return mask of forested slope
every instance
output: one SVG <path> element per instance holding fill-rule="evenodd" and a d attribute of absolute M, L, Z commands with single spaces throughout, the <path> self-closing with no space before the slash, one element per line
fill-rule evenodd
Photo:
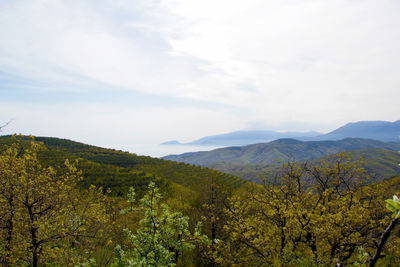
<path fill-rule="evenodd" d="M 362 157 L 364 164 L 364 166 L 372 180 L 380 180 L 394 176 L 400 173 L 400 167 L 398 164 L 400 161 L 400 152 L 379 148 L 373 148 L 371 149 L 358 150 L 349 152 L 350 158 L 353 160 L 358 160 Z M 220 162 L 208 164 L 207 167 L 237 176 L 252 182 L 260 183 L 265 179 L 270 179 L 276 174 L 283 162 L 282 161 L 278 161 L 272 164 L 249 164 L 227 163 L 222 163 Z M 308 161 L 311 164 L 318 164 L 324 157 Z"/>
<path fill-rule="evenodd" d="M 381 148 L 395 151 L 400 149 L 400 143 L 392 142 L 383 142 L 369 139 L 351 138 L 347 138 L 339 141 L 310 141 L 306 142 L 293 139 L 280 139 L 272 142 L 238 147 L 231 147 L 216 149 L 211 151 L 201 152 L 186 153 L 179 155 L 172 155 L 164 157 L 165 159 L 205 166 L 214 163 L 263 164 L 273 164 L 279 161 L 285 161 L 289 160 L 300 161 L 311 160 L 319 158 L 328 154 L 333 154 L 345 151 L 351 151 L 374 148 Z"/>
<path fill-rule="evenodd" d="M 90 146 L 66 140 L 40 138 L 48 147 L 24 137 L 1 137 L 0 142 L 0 265 L 9 266 L 131 266 L 141 262 L 143 266 L 329 266 L 337 265 L 361 266 L 373 260 L 373 255 L 382 232 L 395 221 L 400 209 L 398 197 L 399 176 L 372 183 L 361 161 L 352 161 L 346 153 L 331 155 L 319 160 L 307 162 L 289 162 L 282 165 L 274 178 L 263 185 L 247 183 L 238 190 L 231 188 L 245 182 L 234 177 L 204 168 L 138 156 L 123 152 Z M 383 248 L 384 258 L 377 257 L 379 266 L 399 266 L 399 232 L 393 231 Z M 378 167 L 383 168 L 391 163 L 382 151 L 374 151 L 385 159 Z M 384 201 L 390 197 L 393 205 L 386 209 Z M 79 166 L 67 162 L 66 158 L 80 161 Z M 92 183 L 103 186 L 113 192 L 90 185 Z"/>
<path fill-rule="evenodd" d="M 222 178 L 228 186 L 235 188 L 240 187 L 245 181 L 237 177 L 206 168 L 197 166 L 144 156 L 140 156 L 131 153 L 110 149 L 93 146 L 69 140 L 50 137 L 35 137 L 33 141 L 42 142 L 49 150 L 39 152 L 39 157 L 48 165 L 59 165 L 67 159 L 71 161 L 78 160 L 79 164 L 78 167 L 82 170 L 84 178 L 82 184 L 85 186 L 92 184 L 106 188 L 110 188 L 116 195 L 124 195 L 129 187 L 133 186 L 139 190 L 143 189 L 148 185 L 151 180 L 156 180 L 159 184 L 174 183 L 190 188 L 194 187 L 207 177 L 213 176 Z M 2 136 L 0 139 L 0 144 L 11 143 L 11 136 Z M 24 136 L 24 140 L 28 141 L 30 139 Z"/>

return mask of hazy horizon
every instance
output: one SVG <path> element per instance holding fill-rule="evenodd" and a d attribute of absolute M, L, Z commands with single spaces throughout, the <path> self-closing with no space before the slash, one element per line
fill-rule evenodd
<path fill-rule="evenodd" d="M 118 149 L 147 146 L 148 154 L 153 153 L 151 148 L 163 142 L 173 140 L 188 142 L 207 136 L 242 130 L 308 131 L 329 132 L 349 122 L 372 120 L 396 121 L 400 112 L 400 77 L 400 30 L 400 2 L 395 0 L 336 1 L 299 0 L 273 1 L 251 0 L 247 1 L 141 0 L 98 1 L 24 0 L 19 1 L 5 0 L 0 3 L 0 125 L 13 120 L 0 134 L 22 133 L 40 136 L 54 136 L 100 146 L 118 145 Z"/>

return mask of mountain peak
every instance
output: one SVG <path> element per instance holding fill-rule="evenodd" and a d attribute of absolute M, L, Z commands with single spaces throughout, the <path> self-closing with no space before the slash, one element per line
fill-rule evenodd
<path fill-rule="evenodd" d="M 400 141 L 399 137 L 400 135 L 400 120 L 394 122 L 384 121 L 363 121 L 347 123 L 347 124 L 325 135 L 318 137 L 317 140 L 339 140 L 347 137 L 354 138 L 363 138 L 379 140 L 384 141 Z"/>
<path fill-rule="evenodd" d="M 161 143 L 160 145 L 181 145 L 181 143 L 180 142 L 176 140 L 171 140 L 173 141 L 169 141 Z"/>

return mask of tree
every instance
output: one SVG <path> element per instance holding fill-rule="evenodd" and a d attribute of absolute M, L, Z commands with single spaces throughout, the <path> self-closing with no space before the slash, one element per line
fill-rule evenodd
<path fill-rule="evenodd" d="M 232 194 L 232 188 L 227 186 L 223 179 L 219 176 L 215 175 L 211 175 L 204 178 L 198 185 L 197 189 L 198 195 L 193 205 L 193 208 L 190 214 L 193 220 L 197 221 L 201 220 L 203 225 L 202 230 L 207 235 L 211 242 L 210 246 L 206 246 L 196 249 L 197 254 L 195 258 L 196 260 L 196 266 L 214 266 L 215 264 L 212 256 L 215 252 L 218 241 L 226 239 L 229 234 L 222 229 L 226 222 L 227 217 L 224 211 L 226 207 L 229 198 Z"/>
<path fill-rule="evenodd" d="M 27 144 L 16 140 L 13 144 L 5 147 L 0 157 L 0 223 L 1 227 L 0 234 L 1 245 L 0 260 L 4 266 L 15 265 L 28 265 L 35 266 L 49 264 L 72 264 L 79 262 L 81 255 L 77 255 L 77 246 L 81 249 L 83 254 L 85 249 L 79 246 L 85 239 L 101 236 L 103 224 L 107 222 L 107 217 L 102 205 L 105 200 L 100 188 L 92 187 L 87 190 L 81 191 L 77 190 L 77 184 L 82 178 L 81 173 L 76 169 L 75 165 L 66 160 L 64 166 L 59 168 L 45 167 L 40 164 L 37 157 L 37 152 L 44 149 L 43 145 L 33 142 Z"/>
<path fill-rule="evenodd" d="M 372 244 L 370 237 L 371 233 L 383 227 L 387 221 L 379 203 L 382 197 L 382 189 L 377 185 L 365 186 L 366 173 L 359 162 L 351 162 L 346 154 L 341 153 L 337 155 L 328 157 L 318 165 L 298 164 L 290 162 L 284 165 L 281 173 L 276 176 L 272 183 L 265 184 L 261 187 L 256 187 L 246 196 L 235 195 L 231 200 L 230 209 L 226 210 L 229 220 L 224 229 L 231 233 L 229 239 L 220 243 L 216 257 L 216 261 L 225 266 L 243 266 L 247 265 L 270 266 L 304 265 L 308 266 L 331 265 L 337 261 L 344 262 L 352 262 L 359 247 L 364 245 L 369 251 Z"/>
<path fill-rule="evenodd" d="M 132 208 L 123 210 L 122 213 L 126 213 L 130 211 L 140 212 L 142 217 L 139 223 L 139 227 L 134 234 L 130 229 L 125 229 L 126 236 L 128 243 L 132 247 L 127 249 L 117 245 L 115 266 L 175 266 L 178 261 L 179 257 L 183 252 L 193 250 L 197 242 L 207 242 L 208 238 L 200 233 L 200 223 L 196 228 L 193 234 L 189 231 L 189 218 L 178 212 L 171 211 L 167 204 L 161 203 L 161 195 L 153 182 L 148 185 L 148 191 L 141 200 L 138 207 L 134 209 L 135 197 L 135 192 L 132 187 L 128 196 L 128 201 Z"/>

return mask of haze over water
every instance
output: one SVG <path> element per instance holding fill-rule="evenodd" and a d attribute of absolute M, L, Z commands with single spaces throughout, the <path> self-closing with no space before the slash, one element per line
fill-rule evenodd
<path fill-rule="evenodd" d="M 142 155 L 156 157 L 161 157 L 174 154 L 180 154 L 188 152 L 207 151 L 222 147 L 220 146 L 204 146 L 182 145 L 166 145 L 144 144 L 134 144 L 132 145 L 116 144 L 114 145 L 103 145 L 103 147 L 115 149 L 129 152 L 134 153 L 138 155 Z"/>

